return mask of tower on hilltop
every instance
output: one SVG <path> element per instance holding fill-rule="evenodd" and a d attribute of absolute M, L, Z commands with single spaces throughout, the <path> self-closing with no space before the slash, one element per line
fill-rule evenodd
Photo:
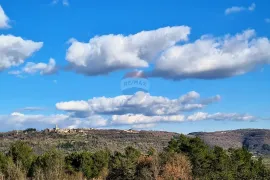
<path fill-rule="evenodd" d="M 54 130 L 59 130 L 60 129 L 56 123 L 55 126 Z"/>

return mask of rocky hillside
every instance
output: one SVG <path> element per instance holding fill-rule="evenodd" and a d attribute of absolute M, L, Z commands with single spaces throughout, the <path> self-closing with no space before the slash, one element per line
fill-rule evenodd
<path fill-rule="evenodd" d="M 207 133 L 202 132 L 190 133 L 190 135 L 198 136 L 199 137 L 204 140 L 207 144 L 211 146 L 216 146 L 214 145 L 220 146 L 226 149 L 231 148 L 239 148 L 244 146 L 245 147 L 249 149 L 249 151 L 255 154 L 270 155 L 270 130 L 262 129 L 242 129 L 238 130 L 228 131 L 223 131 Z"/>
<path fill-rule="evenodd" d="M 148 150 L 152 147 L 159 151 L 163 150 L 167 145 L 173 136 L 177 135 L 177 133 L 166 132 L 162 131 L 139 131 L 127 130 L 129 131 L 121 130 L 108 130 L 86 129 L 64 130 L 51 130 L 37 131 L 30 129 L 26 131 L 15 131 L 4 133 L 0 133 L 0 151 L 6 152 L 11 143 L 17 140 L 22 140 L 28 142 L 33 148 L 36 153 L 41 153 L 51 148 L 55 148 L 68 152 L 84 150 L 95 151 L 103 149 L 108 148 L 113 151 L 121 151 L 128 146 L 132 146 L 144 152 Z"/>

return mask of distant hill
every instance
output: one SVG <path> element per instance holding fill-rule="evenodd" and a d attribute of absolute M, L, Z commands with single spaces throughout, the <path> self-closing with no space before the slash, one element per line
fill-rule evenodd
<path fill-rule="evenodd" d="M 226 149 L 231 148 L 239 148 L 244 147 L 248 148 L 249 151 L 255 154 L 262 155 L 270 155 L 270 130 L 262 129 L 239 129 L 241 130 L 224 131 L 212 132 L 208 133 L 204 132 L 197 132 L 191 133 L 188 135 L 193 135 L 199 137 L 205 141 L 208 145 L 213 146 L 218 146 L 222 147 Z"/>
<path fill-rule="evenodd" d="M 125 147 L 132 146 L 145 153 L 150 147 L 154 148 L 158 151 L 162 151 L 164 147 L 166 147 L 171 138 L 180 134 L 177 133 L 160 131 L 143 131 L 107 129 L 100 130 L 94 129 L 54 130 L 35 131 L 35 129 L 29 129 L 25 131 L 15 131 L 3 133 L 0 133 L 0 151 L 5 152 L 13 141 L 20 140 L 27 141 L 33 148 L 36 153 L 41 153 L 51 148 L 56 148 L 64 151 L 65 152 L 70 152 L 83 150 L 96 151 L 102 149 L 108 148 L 113 151 L 123 151 Z M 270 130 L 260 129 L 241 129 L 241 130 L 210 132 L 209 133 L 203 132 L 198 132 L 190 133 L 189 136 L 197 136 L 204 140 L 208 145 L 213 146 L 217 145 L 226 149 L 231 148 L 240 148 L 244 146 L 251 152 L 258 155 L 265 155 L 270 156 Z"/>
<path fill-rule="evenodd" d="M 39 154 L 51 148 L 56 148 L 68 153 L 69 152 L 84 150 L 95 151 L 107 148 L 113 151 L 123 151 L 125 147 L 132 146 L 138 149 L 143 152 L 148 151 L 151 147 L 156 149 L 157 151 L 161 151 L 165 148 L 172 137 L 178 135 L 177 133 L 168 132 L 160 131 L 145 131 L 123 130 L 113 130 L 115 129 L 107 130 L 89 129 L 57 130 L 53 130 L 35 131 L 35 129 L 29 129 L 25 131 L 15 131 L 3 133 L 0 133 L 0 151 L 5 152 L 9 147 L 11 143 L 17 140 L 22 140 L 28 142 L 33 148 L 35 152 Z"/>

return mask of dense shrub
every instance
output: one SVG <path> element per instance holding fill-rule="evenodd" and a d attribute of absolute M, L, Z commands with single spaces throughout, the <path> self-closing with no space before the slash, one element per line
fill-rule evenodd
<path fill-rule="evenodd" d="M 76 152 L 69 154 L 65 154 L 58 150 L 52 149 L 40 155 L 33 153 L 32 148 L 22 141 L 15 142 L 11 146 L 6 154 L 0 153 L 0 175 L 10 180 L 24 180 L 28 179 L 37 180 L 50 180 L 54 179 L 59 180 L 81 180 L 85 179 L 130 180 L 190 180 L 194 179 L 207 180 L 239 180 L 265 180 L 270 179 L 270 175 L 269 171 L 263 164 L 261 158 L 255 159 L 252 156 L 245 148 L 241 149 L 233 149 L 225 150 L 219 147 L 210 148 L 200 138 L 192 138 L 182 135 L 171 140 L 167 148 L 159 154 L 153 149 L 149 149 L 148 153 L 144 154 L 132 147 L 125 148 L 124 152 L 115 152 L 113 153 L 108 150 L 102 150 L 94 153 L 86 151 Z"/>
<path fill-rule="evenodd" d="M 256 179 L 256 180 L 263 179 L 270 179 L 270 173 L 268 169 L 263 165 L 261 159 L 257 160 L 252 158 L 252 154 L 248 152 L 247 148 L 237 149 L 230 149 L 226 151 L 219 147 L 209 148 L 203 141 L 198 138 L 190 138 L 186 136 L 182 135 L 177 138 L 170 141 L 168 146 L 165 150 L 169 152 L 183 153 L 187 155 L 191 161 L 192 165 L 192 170 L 194 178 L 203 179 L 238 179 L 245 180 Z"/>

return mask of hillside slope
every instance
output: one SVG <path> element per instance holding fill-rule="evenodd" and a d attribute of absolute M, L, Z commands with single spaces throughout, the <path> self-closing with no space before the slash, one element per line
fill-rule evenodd
<path fill-rule="evenodd" d="M 154 148 L 159 151 L 163 150 L 167 145 L 173 136 L 177 135 L 177 133 L 166 132 L 160 131 L 136 131 L 114 130 L 81 129 L 76 129 L 72 130 L 65 130 L 51 131 L 47 130 L 41 131 L 30 131 L 26 132 L 20 131 L 16 131 L 4 133 L 0 133 L 0 151 L 5 152 L 9 147 L 11 143 L 17 140 L 22 140 L 28 142 L 33 148 L 36 153 L 41 153 L 51 148 L 57 148 L 66 152 L 70 152 L 84 150 L 95 151 L 107 148 L 113 151 L 123 151 L 125 147 L 132 146 L 138 149 L 143 152 L 146 152 L 150 147 Z"/>
<path fill-rule="evenodd" d="M 145 152 L 152 147 L 161 152 L 163 148 L 167 146 L 172 137 L 179 135 L 178 133 L 159 131 L 135 131 L 117 130 L 113 129 L 109 130 L 85 129 L 75 129 L 73 130 L 65 130 L 54 131 L 50 130 L 38 131 L 15 131 L 3 133 L 0 133 L 0 151 L 6 152 L 11 143 L 17 140 L 22 140 L 28 142 L 33 148 L 36 153 L 41 153 L 51 148 L 56 148 L 64 151 L 65 152 L 70 152 L 83 150 L 96 151 L 102 149 L 108 148 L 113 151 L 123 151 L 125 147 L 132 146 L 143 152 Z M 207 133 L 203 132 L 198 132 L 190 133 L 189 135 L 198 137 L 204 140 L 210 146 L 219 146 L 226 149 L 231 148 L 236 148 L 247 147 L 250 152 L 259 155 L 265 155 L 270 156 L 270 130 L 260 129 L 243 129 L 241 130 L 211 132 Z"/>
<path fill-rule="evenodd" d="M 211 133 L 200 132 L 190 133 L 190 135 L 193 135 L 199 137 L 205 141 L 208 145 L 213 146 L 218 146 L 222 147 L 226 149 L 231 148 L 239 148 L 244 147 L 248 148 L 249 151 L 255 154 L 257 154 L 270 155 L 270 130 L 262 129 L 241 129 L 239 130 L 227 131 L 209 132 Z"/>

